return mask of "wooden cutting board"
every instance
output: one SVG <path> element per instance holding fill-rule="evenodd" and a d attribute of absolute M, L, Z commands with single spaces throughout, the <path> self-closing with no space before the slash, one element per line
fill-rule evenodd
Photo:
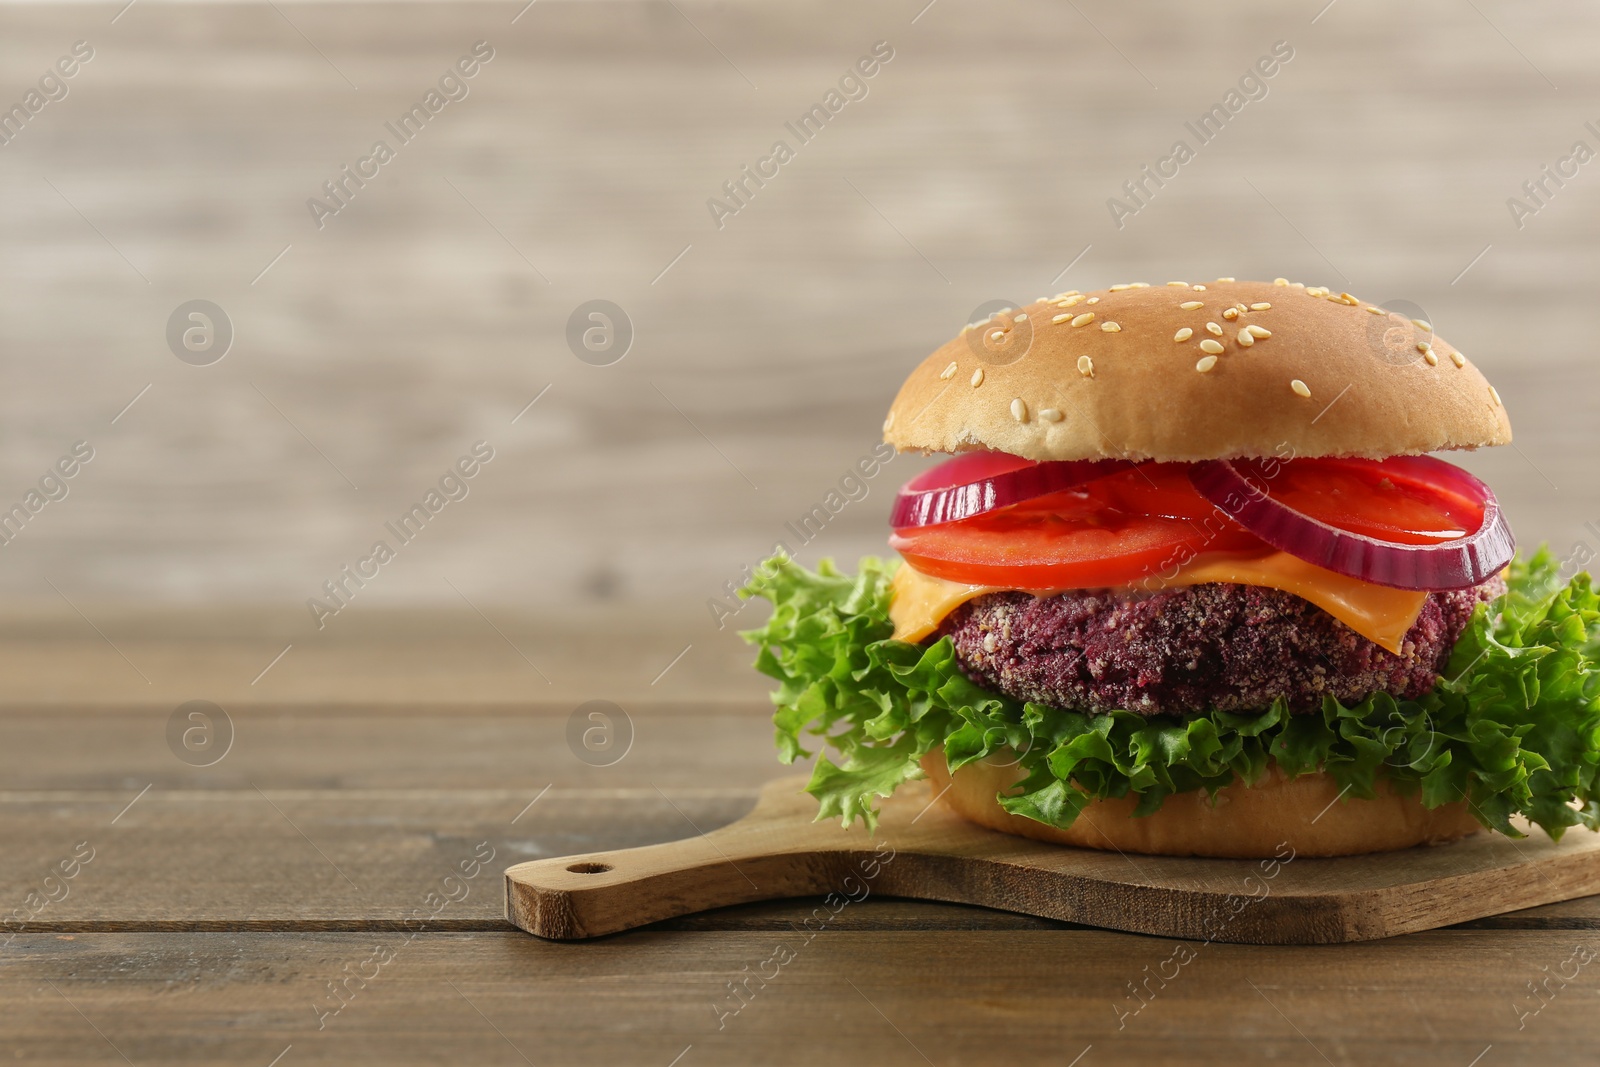
<path fill-rule="evenodd" d="M 801 792 L 805 779 L 797 776 L 768 783 L 752 813 L 732 824 L 694 838 L 645 847 L 521 863 L 506 870 L 507 918 L 526 932 L 562 941 L 595 937 L 711 908 L 779 898 L 821 897 L 803 925 L 819 929 L 851 903 L 881 896 L 965 903 L 1107 928 L 1189 940 L 1269 944 L 1336 943 L 1385 938 L 1600 892 L 1600 835 L 1573 829 L 1559 845 L 1539 831 L 1519 840 L 1485 832 L 1455 843 L 1394 853 L 1331 859 L 1296 858 L 1287 846 L 1278 861 L 1156 857 L 1079 849 L 1037 842 L 976 827 L 935 802 L 928 781 L 903 787 L 885 803 L 877 834 L 814 820 L 817 801 Z"/>

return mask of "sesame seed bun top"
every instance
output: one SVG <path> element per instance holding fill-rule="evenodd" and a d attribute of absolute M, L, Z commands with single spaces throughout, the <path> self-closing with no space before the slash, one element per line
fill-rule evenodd
<path fill-rule="evenodd" d="M 1512 429 L 1498 394 L 1477 369 L 1422 321 L 1409 319 L 1349 296 L 1280 279 L 1270 283 L 1223 279 L 1203 284 L 1127 285 L 1090 293 L 1071 292 L 973 324 L 930 356 L 905 381 L 884 422 L 884 439 L 901 451 L 946 452 L 991 449 L 1039 460 L 1121 458 L 1183 461 L 1260 456 L 1356 456 L 1373 458 L 1510 443 Z"/>

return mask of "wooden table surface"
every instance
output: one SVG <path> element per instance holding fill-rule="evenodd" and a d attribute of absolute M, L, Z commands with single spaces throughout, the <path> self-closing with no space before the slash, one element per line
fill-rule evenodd
<path fill-rule="evenodd" d="M 681 839 L 732 821 L 750 808 L 761 783 L 786 772 L 772 757 L 766 708 L 752 701 L 624 702 L 634 742 L 620 763 L 594 768 L 576 758 L 565 733 L 573 705 L 476 699 L 468 681 L 454 702 L 311 700 L 227 704 L 233 744 L 213 767 L 181 763 L 166 739 L 172 705 L 109 699 L 125 687 L 102 642 L 61 640 L 47 654 L 91 699 L 7 705 L 0 713 L 0 901 L 31 916 L 0 952 L 0 1043 L 23 1062 L 271 1064 L 356 1063 L 642 1064 L 863 1063 L 879 1064 L 1098 1063 L 1473 1063 L 1586 1063 L 1594 1048 L 1596 977 L 1556 980 L 1579 949 L 1600 949 L 1600 898 L 1584 899 L 1382 942 L 1311 948 L 1188 945 L 1194 957 L 1178 968 L 1173 942 L 972 908 L 869 898 L 847 907 L 813 940 L 799 926 L 819 901 L 788 901 L 724 909 L 586 943 L 540 942 L 504 922 L 500 870 L 520 860 Z M 152 638 L 135 651 L 145 662 L 166 655 L 219 674 L 232 654 L 202 641 Z M 452 649 L 414 636 L 406 666 L 389 667 L 390 684 L 426 689 L 428 664 Z M 782 949 L 794 956 L 733 1015 L 729 983 L 764 970 Z M 1528 986 L 1550 980 L 1543 1007 Z M 1129 983 L 1146 983 L 1142 1011 Z"/>
<path fill-rule="evenodd" d="M 1600 388 L 1592 310 L 1600 269 L 1593 163 L 1518 227 L 1505 203 L 1599 121 L 1592 4 L 1302 2 L 754 2 L 201 4 L 0 4 L 0 106 L 9 106 L 79 39 L 97 53 L 0 157 L 0 502 L 16 500 L 75 439 L 95 443 L 95 463 L 0 555 L 0 908 L 29 919 L 0 949 L 0 1048 L 21 1063 L 528 1063 L 548 1065 L 1331 1063 L 1544 1064 L 1593 1061 L 1600 969 L 1560 982 L 1575 951 L 1600 947 L 1600 901 L 1578 901 L 1382 943 L 1308 949 L 1209 945 L 1173 975 L 1171 943 L 962 907 L 867 899 L 808 943 L 795 927 L 815 901 L 732 908 L 586 944 L 541 943 L 505 925 L 498 869 L 523 859 L 677 839 L 736 819 L 779 767 L 749 655 L 705 607 L 873 446 L 883 409 L 905 372 L 987 302 L 1129 280 L 1283 275 L 1419 306 L 1497 382 L 1516 423 L 1518 446 L 1463 458 L 1495 484 L 1525 541 L 1599 542 Z M 495 464 L 324 631 L 303 605 L 481 437 L 497 447 Z M 471 89 L 320 230 L 305 203 L 480 38 L 497 50 Z M 881 39 L 897 50 L 870 89 L 720 229 L 705 205 Z M 1176 179 L 1119 229 L 1105 204 L 1282 39 L 1296 56 Z M 881 551 L 887 491 L 922 461 L 904 459 L 829 524 L 801 558 Z M 193 297 L 218 301 L 238 328 L 234 350 L 208 368 L 180 363 L 163 336 L 169 314 Z M 623 304 L 639 331 L 628 357 L 604 368 L 577 360 L 564 335 L 572 309 L 597 296 Z M 615 700 L 633 722 L 634 746 L 615 767 L 589 767 L 566 744 L 568 716 L 588 699 Z M 214 767 L 190 767 L 167 743 L 173 709 L 196 698 L 223 706 L 235 737 Z M 731 1018 L 730 987 L 784 947 L 796 956 Z M 443 901 L 415 938 L 406 919 Z"/>

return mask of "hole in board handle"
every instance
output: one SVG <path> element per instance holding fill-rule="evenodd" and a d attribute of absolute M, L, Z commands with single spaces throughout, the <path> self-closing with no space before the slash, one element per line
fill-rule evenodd
<path fill-rule="evenodd" d="M 598 874 L 608 872 L 613 869 L 612 865 L 599 862 L 586 861 L 569 865 L 566 870 L 573 873 L 586 874 Z"/>

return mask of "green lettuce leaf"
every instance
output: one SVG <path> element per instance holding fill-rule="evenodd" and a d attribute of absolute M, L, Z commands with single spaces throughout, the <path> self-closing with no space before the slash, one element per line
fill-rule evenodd
<path fill-rule="evenodd" d="M 852 577 L 824 559 L 815 573 L 781 556 L 765 562 L 741 596 L 769 599 L 775 608 L 767 624 L 742 635 L 760 649 L 755 666 L 779 683 L 773 694 L 778 755 L 785 764 L 821 752 L 807 790 L 820 800 L 820 816 L 875 828 L 879 801 L 904 782 L 923 777 L 920 760 L 941 746 L 951 771 L 1006 747 L 1019 754 L 1020 790 L 999 799 L 1007 811 L 1051 825 L 1068 827 L 1091 799 L 1135 796 L 1139 815 L 1151 814 L 1172 794 L 1257 781 L 1273 761 L 1291 777 L 1324 770 L 1352 797 L 1372 798 L 1382 778 L 1431 807 L 1465 800 L 1485 827 L 1522 837 L 1511 820 L 1520 815 L 1558 838 L 1567 826 L 1600 827 L 1600 602 L 1586 573 L 1562 583 L 1554 557 L 1543 548 L 1512 565 L 1507 595 L 1476 609 L 1435 689 L 1416 701 L 1378 693 L 1351 707 L 1327 697 L 1319 713 L 1291 715 L 1281 702 L 1251 716 L 1214 711 L 1192 716 L 1147 718 L 1124 710 L 1094 716 L 996 695 L 972 683 L 960 672 L 948 637 L 923 646 L 894 640 L 888 612 L 895 564 L 868 557 Z"/>

